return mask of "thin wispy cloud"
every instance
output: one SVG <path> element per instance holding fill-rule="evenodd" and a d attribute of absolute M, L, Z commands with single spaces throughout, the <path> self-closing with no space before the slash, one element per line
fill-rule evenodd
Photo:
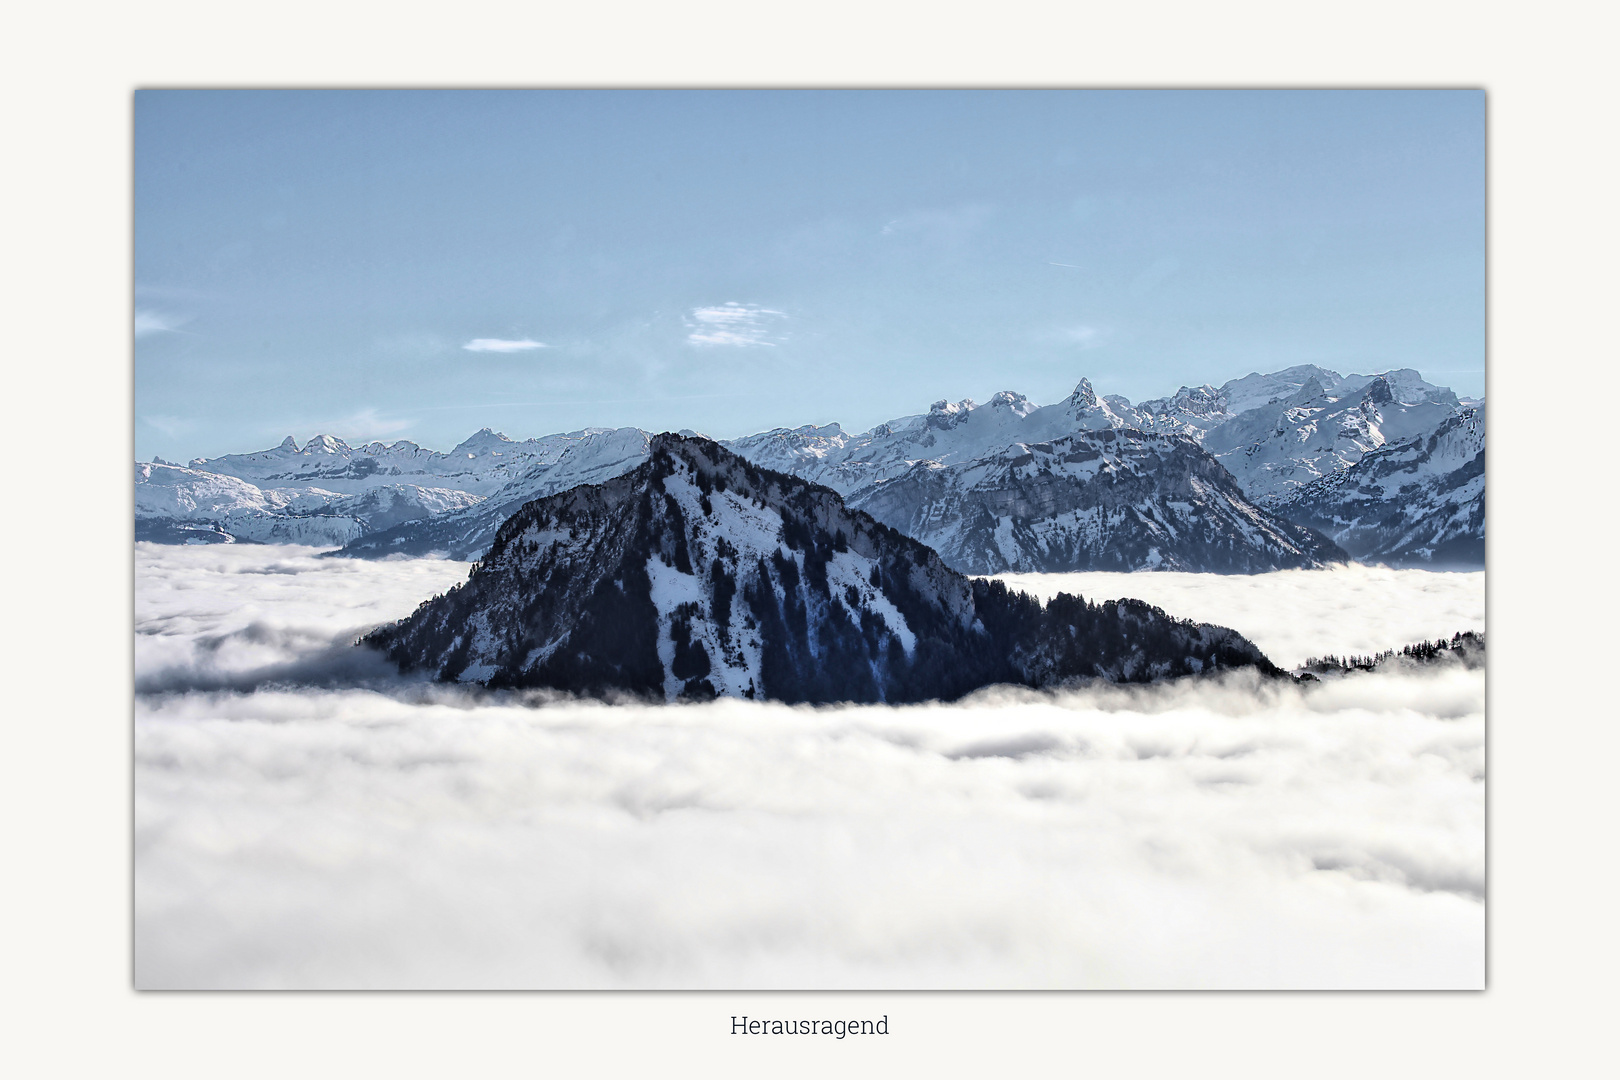
<path fill-rule="evenodd" d="M 687 339 L 690 344 L 701 346 L 729 346 L 734 347 L 773 346 L 777 343 L 770 339 L 776 320 L 787 317 L 785 312 L 750 304 L 728 302 L 723 305 L 695 308 L 685 322 L 690 330 Z"/>
<path fill-rule="evenodd" d="M 513 353 L 547 348 L 545 343 L 526 338 L 520 339 L 477 338 L 469 341 L 462 346 L 464 350 L 472 352 Z"/>
<path fill-rule="evenodd" d="M 139 339 L 156 333 L 171 332 L 179 332 L 179 327 L 190 321 L 190 316 L 166 313 L 151 309 L 137 309 L 134 318 L 134 335 Z"/>

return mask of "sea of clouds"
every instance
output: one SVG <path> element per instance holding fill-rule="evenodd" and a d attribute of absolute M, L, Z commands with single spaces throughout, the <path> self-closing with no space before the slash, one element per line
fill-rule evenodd
<path fill-rule="evenodd" d="M 245 546 L 182 548 L 138 544 L 135 571 L 135 968 L 139 987 L 979 987 L 1480 987 L 1485 979 L 1485 675 L 1453 666 L 1293 685 L 1239 673 L 1150 687 L 1049 693 L 993 688 L 951 705 L 814 708 L 734 701 L 682 706 L 612 705 L 539 694 L 495 694 L 403 678 L 352 640 L 467 576 L 467 564 L 432 560 L 373 562 L 318 558 L 310 549 Z M 1030 592 L 1140 597 L 1181 615 L 1234 626 L 1285 666 L 1323 652 L 1365 652 L 1484 626 L 1484 575 L 1355 569 L 1231 577 L 1182 574 L 1018 576 Z"/>
<path fill-rule="evenodd" d="M 1459 631 L 1485 631 L 1485 573 L 1400 570 L 1351 564 L 1320 570 L 1289 570 L 1249 576 L 1174 572 L 1132 573 L 1000 574 L 1010 587 L 1047 599 L 1062 591 L 1100 600 L 1129 596 L 1162 607 L 1172 615 L 1239 629 L 1277 664 L 1289 669 L 1322 655 L 1367 655 L 1413 642 L 1450 636 Z"/>

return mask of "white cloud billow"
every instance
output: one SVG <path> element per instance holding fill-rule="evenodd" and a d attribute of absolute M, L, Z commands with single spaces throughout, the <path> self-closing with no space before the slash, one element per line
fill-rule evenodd
<path fill-rule="evenodd" d="M 1161 607 L 1175 616 L 1228 626 L 1242 632 L 1275 662 L 1285 667 L 1298 666 L 1311 656 L 1365 654 L 1467 630 L 1485 630 L 1485 574 L 1407 570 L 1351 564 L 1320 570 L 1289 570 L 1257 575 L 1229 575 L 1168 572 L 1140 573 L 1000 574 L 1010 587 L 1047 599 L 1062 591 L 1098 600 L 1133 597 Z"/>
<path fill-rule="evenodd" d="M 685 323 L 690 329 L 687 339 L 690 344 L 701 346 L 730 346 L 734 347 L 775 346 L 776 342 L 770 340 L 775 320 L 787 317 L 785 312 L 750 304 L 728 302 L 722 305 L 695 308 Z"/>
<path fill-rule="evenodd" d="M 136 546 L 135 975 L 139 987 L 1480 987 L 1484 978 L 1484 672 L 1455 669 L 1364 676 L 1303 686 L 1236 673 L 1220 679 L 1051 693 L 994 688 L 949 705 L 802 707 L 733 700 L 686 706 L 608 705 L 550 695 L 490 693 L 400 677 L 352 642 L 357 633 L 466 578 L 464 562 L 318 560 L 308 548 Z M 1401 643 L 1407 630 L 1472 629 L 1470 588 L 1483 612 L 1483 576 L 1384 571 L 1359 581 L 1334 571 L 1255 576 L 1125 575 L 1133 593 L 1218 607 L 1278 658 Z M 1120 592 L 1088 574 L 1097 598 Z"/>
<path fill-rule="evenodd" d="M 521 339 L 475 338 L 462 345 L 463 350 L 474 352 L 510 353 L 528 351 L 546 348 L 545 343 L 526 338 Z"/>

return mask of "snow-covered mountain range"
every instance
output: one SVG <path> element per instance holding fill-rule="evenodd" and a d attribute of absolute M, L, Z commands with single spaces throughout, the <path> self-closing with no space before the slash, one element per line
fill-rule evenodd
<path fill-rule="evenodd" d="M 447 453 L 425 449 L 410 441 L 372 442 L 356 447 L 330 435 L 315 436 L 302 447 L 290 436 L 271 450 L 190 461 L 189 469 L 232 476 L 272 489 L 293 489 L 312 484 L 333 492 L 357 494 L 377 487 L 404 484 L 456 490 L 479 496 L 491 495 L 537 466 L 554 463 L 578 444 L 611 429 L 591 429 L 516 442 L 485 427 Z"/>
<path fill-rule="evenodd" d="M 1403 369 L 1372 376 L 1343 376 L 1309 364 L 1266 375 L 1253 374 L 1220 386 L 1182 387 L 1175 395 L 1135 405 L 1119 395 L 1099 398 L 1086 378 L 1065 401 L 1040 408 L 1012 391 L 999 393 L 982 406 L 970 400 L 935 403 L 928 414 L 898 418 L 860 435 L 849 436 L 835 425 L 772 430 L 727 443 L 759 464 L 798 473 L 848 495 L 903 474 L 920 460 L 949 465 L 981 458 L 1013 445 L 1045 442 L 1081 431 L 1120 429 L 1187 436 L 1203 446 L 1235 476 L 1247 498 L 1266 504 L 1313 480 L 1350 466 L 1366 451 L 1431 429 L 1463 408 L 1451 390 L 1429 384 L 1415 370 Z"/>
<path fill-rule="evenodd" d="M 135 464 L 136 539 L 166 542 L 216 542 L 236 540 L 330 546 L 346 544 L 373 530 L 467 508 L 483 500 L 462 490 L 406 484 L 374 484 L 352 495 L 313 485 L 263 488 L 235 476 L 157 463 Z"/>
<path fill-rule="evenodd" d="M 428 671 L 439 679 L 595 693 L 630 692 L 667 700 L 729 696 L 802 702 L 950 700 L 993 682 L 1043 686 L 1078 677 L 1134 682 L 1241 666 L 1277 671 L 1250 642 L 1229 629 L 1177 620 L 1135 600 L 1098 605 L 1065 595 L 1046 605 L 995 582 L 971 580 L 947 567 L 933 550 L 844 505 L 837 493 L 794 476 L 760 468 L 712 441 L 665 434 L 652 438 L 648 459 L 624 476 L 531 501 L 505 522 L 466 582 L 364 639 L 405 668 Z"/>
<path fill-rule="evenodd" d="M 526 502 L 585 484 L 598 483 L 627 472 L 647 459 L 652 434 L 635 428 L 591 429 L 566 437 L 571 441 L 560 452 L 535 462 L 476 505 L 369 533 L 347 544 L 343 554 L 359 557 L 418 556 L 440 551 L 460 560 L 476 558 L 486 551 L 502 524 Z"/>
<path fill-rule="evenodd" d="M 937 401 L 927 412 L 900 417 L 855 435 L 834 424 L 774 429 L 724 443 L 751 462 L 824 484 L 917 538 L 938 546 L 950 564 L 967 571 L 1108 568 L 1238 571 L 1316 565 L 1344 555 L 1416 565 L 1483 558 L 1483 486 L 1455 506 L 1436 489 L 1423 498 L 1384 484 L 1335 509 L 1324 500 L 1365 456 L 1429 440 L 1470 410 L 1448 389 L 1428 383 L 1413 369 L 1345 376 L 1315 365 L 1303 365 L 1133 404 L 1121 396 L 1099 397 L 1085 378 L 1065 400 L 1044 407 L 1008 390 L 984 403 Z M 625 473 L 647 459 L 650 433 L 633 428 L 596 428 L 517 442 L 485 428 L 446 454 L 405 442 L 351 446 L 329 435 L 256 453 L 193 460 L 188 470 L 137 472 L 137 523 L 143 538 L 180 540 L 309 538 L 307 542 L 345 544 L 344 553 L 364 557 L 440 553 L 471 559 L 486 551 L 503 522 L 527 501 Z M 1134 432 L 1149 436 L 1098 441 L 1099 432 Z M 1483 450 L 1483 408 L 1469 422 Z M 1378 525 L 1380 540 L 1368 531 L 1396 511 L 1404 525 Z M 386 504 L 368 508 L 343 497 L 386 498 Z M 1086 467 L 1075 455 L 1103 455 Z"/>

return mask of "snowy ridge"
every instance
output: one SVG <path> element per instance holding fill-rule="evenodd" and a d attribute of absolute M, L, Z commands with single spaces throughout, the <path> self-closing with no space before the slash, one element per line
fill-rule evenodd
<path fill-rule="evenodd" d="M 903 475 L 920 462 L 954 465 L 997 453 L 1018 442 L 1039 442 L 1085 430 L 1103 430 L 1131 426 L 1134 418 L 1123 398 L 1098 399 L 1088 380 L 1082 379 L 1068 400 L 1041 408 L 1021 394 L 1003 390 L 981 406 L 971 399 L 935 402 L 926 414 L 898 418 L 853 437 L 834 424 L 821 428 L 776 429 L 723 444 L 761 466 L 789 471 L 847 495 Z"/>
<path fill-rule="evenodd" d="M 1484 563 L 1485 483 L 1484 405 L 1447 419 L 1431 432 L 1415 435 L 1364 454 L 1355 465 L 1299 489 L 1279 506 L 1279 512 L 1298 522 L 1331 533 L 1345 549 L 1360 560 L 1399 566 L 1483 567 Z"/>
<path fill-rule="evenodd" d="M 483 496 L 490 496 L 535 467 L 554 464 L 573 447 L 611 429 L 585 429 L 520 442 L 485 427 L 447 452 L 432 451 L 405 440 L 389 444 L 375 441 L 355 448 L 332 435 L 317 435 L 301 448 L 291 436 L 271 450 L 190 461 L 190 469 L 238 477 L 265 487 L 292 487 L 314 483 L 329 491 L 354 494 L 376 487 L 405 483 L 462 491 Z"/>
<path fill-rule="evenodd" d="M 921 461 L 950 465 L 994 455 L 1012 445 L 1044 442 L 1084 431 L 1128 429 L 1192 437 L 1223 462 L 1253 499 L 1259 502 L 1350 465 L 1366 450 L 1430 429 L 1462 407 L 1452 392 L 1425 382 L 1415 369 L 1398 369 L 1379 375 L 1342 375 L 1313 365 L 1301 365 L 1268 375 L 1255 373 L 1220 386 L 1182 387 L 1176 394 L 1136 405 L 1115 394 L 1099 398 L 1089 380 L 1081 379 L 1066 401 L 1040 407 L 1013 391 L 1001 391 L 985 403 L 937 401 L 928 413 L 899 418 L 852 436 L 836 424 L 773 430 L 727 442 L 727 446 L 760 465 L 794 472 L 848 495 L 899 476 Z"/>
<path fill-rule="evenodd" d="M 871 507 L 914 536 L 949 546 L 958 565 L 1073 569 L 1100 564 L 1138 569 L 1249 564 L 1260 569 L 1338 558 L 1277 517 L 1298 491 L 1345 471 L 1381 448 L 1426 438 L 1466 408 L 1451 391 L 1428 383 L 1412 368 L 1348 377 L 1310 364 L 1263 375 L 1257 372 L 1221 385 L 1190 387 L 1134 406 L 1122 396 L 1099 396 L 1085 378 L 1065 400 L 1042 407 L 1009 390 L 984 402 L 937 400 L 927 412 L 900 417 L 855 435 L 834 424 L 773 429 L 723 444 L 760 467 L 796 474 Z M 196 507 L 224 498 L 213 518 L 199 508 L 180 518 L 137 500 L 138 528 L 150 539 L 253 538 L 271 525 L 242 525 L 260 517 L 351 517 L 357 528 L 328 521 L 320 543 L 345 543 L 343 554 L 361 557 L 439 554 L 475 559 L 489 548 L 504 521 L 530 500 L 622 475 L 648 459 L 650 434 L 637 428 L 593 428 L 518 442 L 485 428 L 444 454 L 405 441 L 352 447 L 333 436 L 318 436 L 301 447 L 290 437 L 273 450 L 192 461 L 191 473 L 237 478 L 261 492 L 233 511 L 235 496 L 199 494 Z M 990 473 L 1005 469 L 1005 456 L 1088 433 L 1122 431 L 1191 439 L 1230 473 L 1238 488 L 1184 485 L 1185 464 L 1174 455 L 1157 459 L 1176 468 L 1165 474 L 1126 469 L 1139 483 L 1135 501 L 1102 507 L 1018 501 L 1016 512 L 996 511 L 993 525 L 970 524 L 972 500 L 990 498 Z M 1483 514 L 1468 511 L 1448 525 L 1410 520 L 1408 547 L 1418 550 L 1426 528 L 1443 544 L 1461 528 L 1483 549 Z M 920 489 L 945 502 L 926 510 L 909 503 Z M 339 497 L 387 491 L 368 504 L 341 504 Z M 1216 547 L 1200 555 L 1188 536 L 1208 538 Z M 1191 523 L 1215 505 L 1221 523 Z M 1339 514 L 1319 518 L 1339 530 L 1352 527 Z M 1370 502 L 1356 511 L 1358 522 L 1377 516 Z M 1246 557 L 1232 554 L 1230 540 L 1252 549 Z M 466 502 L 425 492 L 461 491 Z M 1421 513 L 1421 502 L 1408 500 L 1402 513 Z M 1318 528 L 1291 510 L 1281 516 Z M 1054 565 L 1066 551 L 1081 561 Z"/>
<path fill-rule="evenodd" d="M 1395 369 L 1377 375 L 1343 375 L 1311 364 L 1267 374 L 1253 373 L 1219 386 L 1181 387 L 1176 394 L 1134 405 L 1120 396 L 1099 397 L 1084 378 L 1065 401 L 1042 407 L 1008 390 L 985 403 L 939 401 L 925 414 L 900 418 L 855 436 L 834 425 L 775 430 L 726 444 L 757 463 L 788 470 L 838 490 L 862 506 L 887 508 L 883 519 L 930 543 L 954 544 L 938 523 L 963 516 L 962 487 L 972 488 L 978 479 L 959 469 L 950 484 L 928 472 L 976 463 L 991 467 L 1014 448 L 1041 445 L 1087 432 L 1128 430 L 1190 438 L 1216 459 L 1237 482 L 1237 495 L 1267 513 L 1269 525 L 1244 528 L 1240 519 L 1255 520 L 1250 510 L 1235 511 L 1222 535 L 1242 535 L 1278 557 L 1274 565 L 1311 565 L 1310 559 L 1342 557 L 1331 550 L 1313 556 L 1311 541 L 1279 539 L 1278 508 L 1293 492 L 1324 477 L 1339 474 L 1384 445 L 1426 436 L 1465 408 L 1450 390 L 1427 383 L 1415 369 Z M 1089 563 L 1053 567 L 1049 553 L 1120 535 L 1097 513 L 1089 523 L 1070 509 L 1051 517 L 1026 505 L 1035 516 L 1008 515 L 991 556 L 982 538 L 961 539 L 951 555 L 959 565 L 988 566 L 1007 561 L 1011 570 L 1076 569 Z M 1205 562 L 1185 551 L 1174 559 L 1149 545 L 1108 564 L 1144 568 Z M 899 494 L 877 494 L 903 477 L 910 478 L 892 491 L 923 488 L 953 506 L 893 508 Z M 1142 518 L 1172 529 L 1162 513 Z M 1143 497 L 1169 502 L 1167 492 Z M 983 561 L 968 550 L 986 549 Z"/>
<path fill-rule="evenodd" d="M 1203 445 L 1235 475 L 1249 497 L 1264 506 L 1273 505 L 1304 485 L 1351 467 L 1366 453 L 1391 442 L 1404 440 L 1432 430 L 1461 411 L 1461 405 L 1451 391 L 1379 376 L 1338 380 L 1331 390 L 1314 376 L 1290 396 L 1253 408 L 1210 430 L 1203 438 Z M 1396 375 L 1417 376 L 1414 371 Z"/>

